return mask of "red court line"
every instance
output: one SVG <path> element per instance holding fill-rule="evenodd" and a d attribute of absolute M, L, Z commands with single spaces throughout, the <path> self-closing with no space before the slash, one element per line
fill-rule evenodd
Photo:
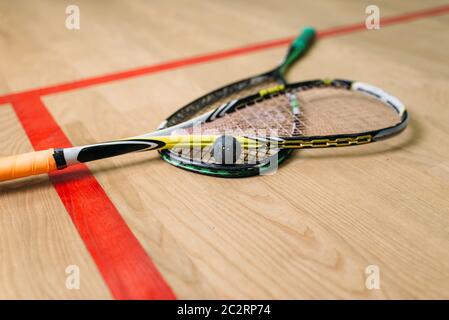
<path fill-rule="evenodd" d="M 111 292 L 115 299 L 175 299 L 174 293 L 162 277 L 148 255 L 133 234 L 122 217 L 101 186 L 84 164 L 49 175 L 50 179 L 79 233 Z M 73 146 L 42 102 L 40 96 L 30 95 L 23 96 L 19 101 L 14 101 L 12 105 L 35 150 L 49 149 L 55 146 L 68 147 Z"/>
<path fill-rule="evenodd" d="M 172 290 L 164 280 L 147 254 L 135 237 L 101 186 L 85 165 L 80 165 L 74 168 L 50 175 L 50 179 L 102 275 L 115 299 L 172 299 L 176 298 Z M 34 148 L 40 150 L 56 146 L 61 147 L 70 147 L 71 143 L 41 101 L 41 96 L 87 87 L 138 76 L 231 57 L 276 47 L 287 45 L 294 37 L 280 39 L 194 57 L 178 60 L 111 74 L 6 95 L 0 97 L 0 104 L 11 103 Z M 449 12 L 449 5 L 436 8 L 428 9 L 388 18 L 381 20 L 382 26 L 443 14 Z M 365 25 L 364 23 L 338 27 L 320 31 L 319 38 L 327 37 L 365 30 Z"/>
<path fill-rule="evenodd" d="M 87 87 L 149 74 L 170 70 L 202 63 L 209 62 L 232 57 L 287 45 L 293 40 L 293 36 L 285 38 L 263 42 L 237 48 L 215 52 L 211 53 L 157 64 L 125 71 L 103 75 L 65 83 L 29 90 L 22 92 L 8 94 L 0 97 L 0 104 L 11 102 L 17 99 L 23 94 L 33 94 L 43 96 Z M 449 13 L 449 5 L 426 9 L 381 19 L 381 27 L 392 25 L 427 17 L 431 17 L 444 14 Z M 318 36 L 321 38 L 346 34 L 361 31 L 366 31 L 365 23 L 357 23 L 353 24 L 326 29 L 318 32 Z"/>

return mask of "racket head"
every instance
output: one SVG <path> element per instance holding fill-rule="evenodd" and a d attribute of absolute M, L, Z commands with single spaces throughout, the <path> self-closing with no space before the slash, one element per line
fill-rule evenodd
<path fill-rule="evenodd" d="M 256 93 L 264 88 L 282 85 L 286 83 L 284 76 L 290 66 L 300 57 L 306 52 L 313 42 L 316 35 L 315 29 L 306 26 L 298 37 L 293 41 L 281 63 L 274 69 L 268 72 L 232 83 L 211 92 L 197 99 L 176 111 L 161 124 L 158 129 L 164 129 L 184 122 L 215 109 L 226 102 L 242 98 Z M 204 151 L 201 157 L 197 156 L 199 155 L 186 157 L 183 149 L 178 148 L 174 148 L 169 150 L 162 150 L 159 152 L 162 159 L 177 167 L 198 173 L 215 176 L 226 177 L 244 177 L 257 175 L 267 169 L 274 162 L 279 164 L 289 157 L 293 150 L 286 149 L 276 151 L 266 157 L 265 161 L 248 161 L 251 163 L 241 164 L 236 164 L 224 167 L 216 167 L 209 158 L 208 164 L 204 164 Z M 210 150 L 206 150 L 205 153 L 210 153 Z"/>
<path fill-rule="evenodd" d="M 336 80 L 315 80 L 286 85 L 281 85 L 263 90 L 256 94 L 224 104 L 203 118 L 201 126 L 182 127 L 183 133 L 173 132 L 173 134 L 204 135 L 231 135 L 249 143 L 257 142 L 257 148 L 245 147 L 239 159 L 233 165 L 216 163 L 211 152 L 212 144 L 194 148 L 186 146 L 172 148 L 177 151 L 174 156 L 167 160 L 176 165 L 180 161 L 184 166 L 195 165 L 190 170 L 223 177 L 221 171 L 226 172 L 235 165 L 247 167 L 260 173 L 278 152 L 284 148 L 316 148 L 359 145 L 387 138 L 399 133 L 406 127 L 408 120 L 407 111 L 399 100 L 380 89 L 364 83 L 338 79 Z M 253 156 L 248 159 L 248 154 Z"/>
<path fill-rule="evenodd" d="M 387 138 L 402 131 L 408 123 L 408 112 L 400 100 L 379 88 L 363 82 L 339 79 L 331 80 L 326 79 L 306 81 L 262 90 L 257 94 L 224 105 L 208 116 L 203 122 L 200 134 L 213 135 L 221 134 L 226 131 L 232 132 L 234 136 L 240 136 L 253 137 L 261 139 L 261 135 L 256 131 L 271 132 L 267 135 L 285 142 L 304 140 L 350 138 L 371 135 L 370 142 Z"/>
<path fill-rule="evenodd" d="M 269 169 L 270 164 L 276 163 L 277 165 L 283 162 L 291 154 L 293 150 L 285 149 L 274 152 L 262 161 L 255 159 L 242 163 L 224 166 L 215 164 L 210 154 L 212 149 L 209 147 L 196 152 L 198 153 L 193 155 L 190 149 L 187 153 L 186 148 L 174 148 L 160 151 L 161 158 L 167 162 L 179 168 L 198 173 L 213 176 L 233 178 L 231 177 L 245 177 L 257 175 Z M 283 84 L 284 80 L 282 76 L 277 69 L 252 78 L 242 80 L 216 90 L 196 100 L 185 106 L 173 114 L 162 123 L 159 129 L 167 128 L 192 119 L 200 115 L 213 110 L 227 102 L 251 95 L 265 88 Z"/>

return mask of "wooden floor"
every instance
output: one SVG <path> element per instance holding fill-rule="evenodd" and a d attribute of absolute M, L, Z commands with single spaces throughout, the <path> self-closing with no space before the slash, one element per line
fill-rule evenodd
<path fill-rule="evenodd" d="M 242 179 L 222 179 L 203 176 L 177 169 L 159 159 L 157 153 L 132 155 L 88 165 L 91 173 L 75 174 L 60 183 L 45 176 L 0 184 L 0 299 L 94 299 L 172 297 L 183 299 L 280 299 L 398 299 L 449 299 L 449 66 L 448 53 L 449 11 L 444 14 L 407 20 L 375 30 L 354 32 L 320 38 L 312 50 L 288 75 L 289 81 L 327 77 L 355 79 L 375 84 L 403 99 L 411 115 L 410 127 L 401 135 L 385 142 L 346 149 L 297 151 L 274 175 Z M 304 26 L 311 25 L 321 30 L 363 22 L 368 1 L 130 1 L 77 1 L 81 11 L 81 30 L 73 31 L 65 29 L 65 9 L 72 1 L 0 1 L 0 156 L 30 151 L 54 136 L 37 110 L 33 115 L 36 95 L 73 146 L 149 132 L 177 108 L 217 86 L 270 69 L 279 61 L 285 50 L 283 46 L 158 72 L 149 72 L 119 80 L 41 94 L 33 90 L 253 44 L 293 36 Z M 384 18 L 445 5 L 445 1 L 376 1 Z M 114 223 L 129 227 L 128 246 L 149 260 L 123 261 L 125 256 L 108 257 L 109 252 L 126 253 L 122 239 L 106 228 L 112 216 L 114 207 L 119 214 Z M 367 290 L 365 268 L 376 264 L 380 271 L 380 290 Z M 72 291 L 66 287 L 66 268 L 72 264 L 80 267 L 80 288 Z M 110 207 L 99 220 L 88 209 L 99 205 L 94 195 L 102 192 Z M 74 203 L 84 196 L 72 191 L 93 181 L 99 186 L 79 204 Z M 157 278 L 167 296 L 158 296 L 150 277 Z M 128 270 L 141 270 L 148 281 L 139 281 L 140 271 L 122 276 Z M 101 224 L 86 229 L 89 220 Z M 39 125 L 39 138 L 30 127 Z"/>

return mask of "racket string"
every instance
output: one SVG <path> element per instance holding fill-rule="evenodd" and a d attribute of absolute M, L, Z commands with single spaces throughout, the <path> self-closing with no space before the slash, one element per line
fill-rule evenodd
<path fill-rule="evenodd" d="M 273 78 L 266 78 L 265 80 L 248 87 L 242 88 L 236 92 L 225 96 L 211 103 L 207 107 L 201 106 L 197 112 L 193 112 L 190 110 L 176 119 L 177 120 L 168 125 L 173 125 L 188 120 L 215 109 L 225 103 L 243 97 L 248 96 L 268 87 L 272 87 L 279 84 L 279 81 Z M 203 147 L 196 147 L 193 151 L 189 148 L 183 147 L 178 147 L 172 148 L 169 152 L 186 162 L 193 163 L 214 164 L 215 160 L 212 155 L 212 146 L 205 146 Z M 275 154 L 280 150 L 270 149 L 264 151 L 266 152 L 261 152 L 257 149 L 253 149 L 243 148 L 242 152 L 235 165 L 244 164 L 258 163 Z M 244 118 L 238 119 L 230 118 L 231 123 L 230 126 L 237 129 L 254 127 L 250 120 Z"/>
<path fill-rule="evenodd" d="M 376 99 L 361 93 L 335 88 L 324 88 L 302 91 L 298 98 L 302 107 L 303 136 L 322 136 L 340 134 L 348 134 L 371 131 L 397 124 L 400 120 L 397 113 L 393 109 Z"/>
<path fill-rule="evenodd" d="M 298 88 L 267 97 L 261 98 L 254 102 L 241 107 L 213 121 L 203 124 L 200 129 L 200 133 L 218 135 L 227 134 L 237 136 L 276 136 L 286 138 L 293 138 L 355 134 L 362 132 L 367 132 L 393 126 L 400 122 L 397 112 L 379 100 L 362 93 L 351 91 L 344 88 L 323 86 L 319 87 Z M 265 145 L 257 149 L 249 148 L 243 148 L 242 153 L 235 164 L 257 163 L 275 154 L 280 149 Z M 173 152 L 191 161 L 214 164 L 211 145 L 199 148 L 199 152 L 192 153 L 191 148 L 174 148 Z M 350 140 L 340 139 L 319 139 L 314 142 L 304 142 L 303 147 L 341 146 L 339 145 L 366 143 L 366 137 L 360 140 L 354 139 Z"/>

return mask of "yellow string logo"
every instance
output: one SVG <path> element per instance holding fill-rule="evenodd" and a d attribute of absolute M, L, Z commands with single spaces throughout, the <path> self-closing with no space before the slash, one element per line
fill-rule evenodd
<path fill-rule="evenodd" d="M 284 90 L 285 86 L 283 85 L 278 85 L 273 87 L 265 89 L 259 91 L 259 95 L 262 97 L 266 95 L 274 93 L 279 91 Z"/>

